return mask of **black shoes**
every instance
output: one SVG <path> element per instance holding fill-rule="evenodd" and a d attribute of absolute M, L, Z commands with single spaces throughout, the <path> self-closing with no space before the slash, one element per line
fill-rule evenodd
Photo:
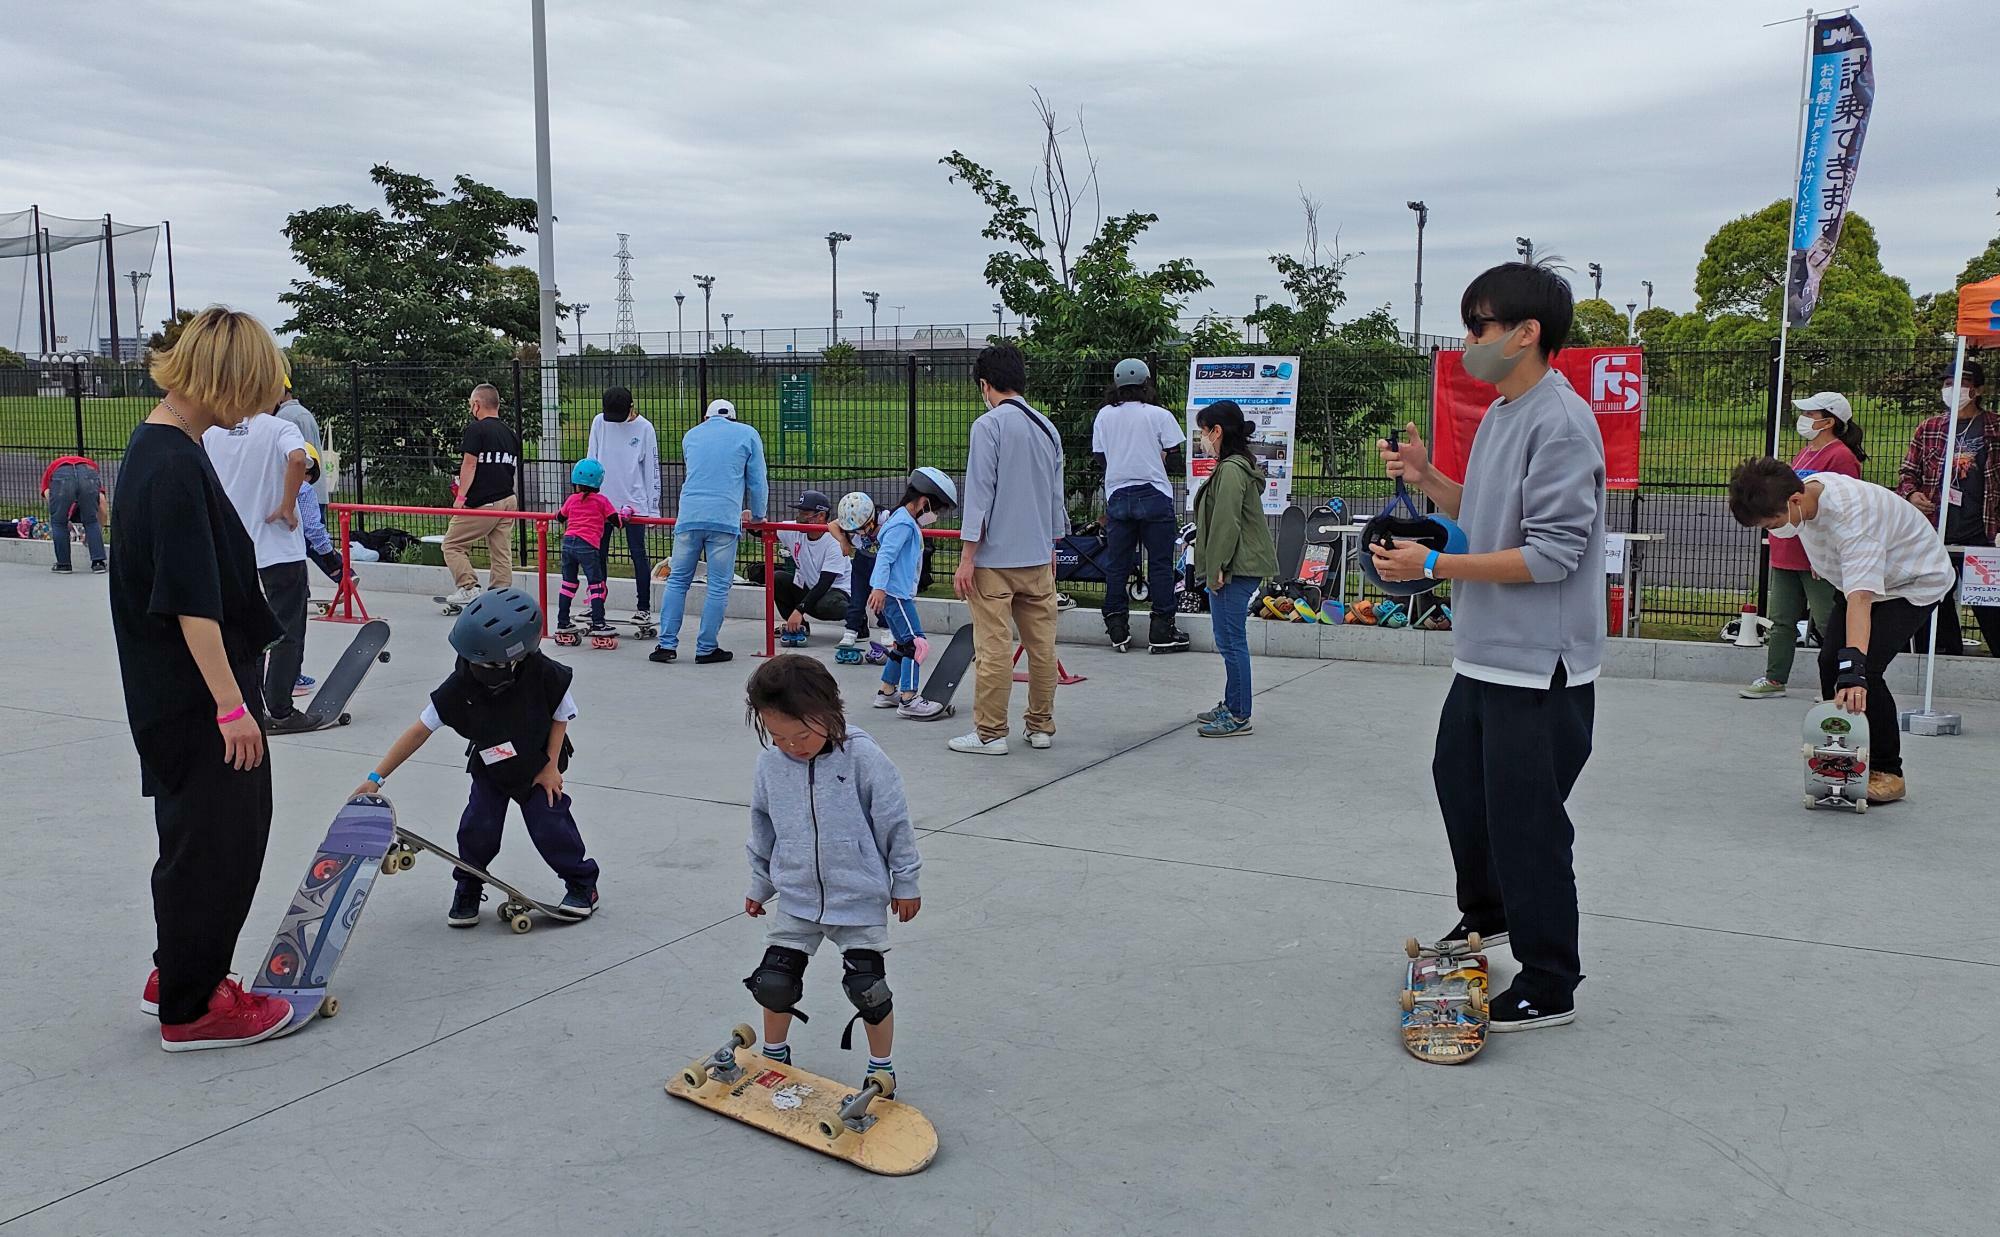
<path fill-rule="evenodd" d="M 1149 638 L 1149 654 L 1168 654 L 1188 651 L 1191 646 L 1188 634 L 1178 629 L 1174 624 L 1171 612 L 1155 616 L 1151 623 Z"/>
<path fill-rule="evenodd" d="M 695 658 L 696 664 L 706 665 L 729 662 L 733 659 L 733 654 L 729 651 L 719 647 L 704 653 L 698 653 Z"/>
<path fill-rule="evenodd" d="M 671 664 L 677 659 L 677 650 L 672 648 L 657 647 L 647 656 L 650 662 L 662 664 Z"/>
<path fill-rule="evenodd" d="M 1495 1032 L 1510 1032 L 1568 1024 L 1575 1020 L 1574 997 L 1557 999 L 1535 998 L 1513 986 L 1490 1003 L 1490 1029 Z"/>
<path fill-rule="evenodd" d="M 302 711 L 294 711 L 281 718 L 267 720 L 263 728 L 266 734 L 293 734 L 310 732 L 318 728 L 310 716 Z"/>
<path fill-rule="evenodd" d="M 1480 948 L 1484 949 L 1507 944 L 1509 940 L 1509 932 L 1503 925 L 1489 929 L 1477 927 L 1469 923 L 1465 916 L 1461 918 L 1437 944 L 1440 949 L 1459 950 L 1465 947 L 1469 933 L 1476 932 L 1480 937 Z"/>

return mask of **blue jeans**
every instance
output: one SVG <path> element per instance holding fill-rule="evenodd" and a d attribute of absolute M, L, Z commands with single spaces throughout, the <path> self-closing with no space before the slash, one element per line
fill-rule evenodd
<path fill-rule="evenodd" d="M 1173 561 L 1178 531 L 1172 499 L 1148 484 L 1123 487 L 1107 499 L 1105 572 L 1107 577 L 1102 613 L 1106 619 L 1129 613 L 1127 586 L 1138 548 L 1143 545 L 1147 556 L 1147 579 L 1155 614 L 1171 614 L 1174 608 Z"/>
<path fill-rule="evenodd" d="M 739 535 L 706 530 L 678 530 L 673 538 L 669 577 L 662 594 L 658 648 L 676 649 L 697 559 L 707 556 L 707 586 L 696 644 L 697 656 L 718 648 L 719 631 L 725 614 L 735 566 Z"/>
<path fill-rule="evenodd" d="M 1226 680 L 1223 704 L 1233 715 L 1247 720 L 1251 715 L 1252 690 L 1250 657 L 1247 640 L 1248 607 L 1261 582 L 1255 577 L 1233 576 L 1221 590 L 1208 589 L 1215 646 L 1224 663 Z"/>
<path fill-rule="evenodd" d="M 918 691 L 920 666 L 916 657 L 902 657 L 895 646 L 924 636 L 919 616 L 912 601 L 891 596 L 886 600 L 883 615 L 893 639 L 881 678 L 882 683 L 905 694 Z"/>
<path fill-rule="evenodd" d="M 51 476 L 48 498 L 52 545 L 56 565 L 67 568 L 71 566 L 70 524 L 72 520 L 83 525 L 88 554 L 93 564 L 105 561 L 106 555 L 98 507 L 101 484 L 96 470 L 80 464 L 69 464 L 56 469 Z"/>
<path fill-rule="evenodd" d="M 580 575 L 592 625 L 596 627 L 604 625 L 606 588 L 607 552 L 577 536 L 564 535 L 561 545 L 561 584 L 559 594 L 557 626 L 568 626 L 573 601 L 578 594 Z"/>
<path fill-rule="evenodd" d="M 873 552 L 857 550 L 851 559 L 850 590 L 845 621 L 845 628 L 854 633 L 858 640 L 867 640 L 871 631 L 871 620 L 867 610 L 867 602 L 872 586 L 872 572 L 877 557 Z"/>

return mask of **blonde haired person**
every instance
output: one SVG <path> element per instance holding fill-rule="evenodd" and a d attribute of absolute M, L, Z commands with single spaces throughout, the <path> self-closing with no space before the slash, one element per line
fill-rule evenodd
<path fill-rule="evenodd" d="M 227 973 L 260 873 L 272 812 L 271 774 L 265 755 L 259 687 L 261 653 L 283 633 L 260 591 L 256 550 L 200 443 L 205 430 L 230 428 L 274 405 L 285 387 L 285 363 L 268 329 L 249 315 L 212 305 L 189 322 L 173 349 L 152 356 L 149 373 L 166 394 L 130 436 L 121 464 L 112 534 L 119 551 L 110 562 L 110 606 L 130 727 L 140 761 L 142 794 L 153 799 L 160 853 L 151 875 L 158 943 L 141 1008 L 158 1016 L 162 1048 L 173 1052 L 253 1043 L 283 1030 L 292 1013 L 285 1000 L 248 994 Z"/>

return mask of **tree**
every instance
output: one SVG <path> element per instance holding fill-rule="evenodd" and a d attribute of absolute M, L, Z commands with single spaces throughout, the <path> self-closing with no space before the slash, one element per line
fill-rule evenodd
<path fill-rule="evenodd" d="M 358 362 L 359 404 L 368 411 L 367 440 L 359 445 L 371 478 L 441 485 L 443 472 L 455 471 L 466 396 L 479 381 L 502 385 L 506 416 L 521 406 L 517 429 L 530 441 L 539 433 L 539 385 L 529 381 L 519 393 L 508 390 L 514 359 L 539 360 L 539 284 L 533 270 L 500 262 L 523 251 L 512 234 L 534 231 L 536 204 L 461 175 L 447 194 L 424 178 L 376 164 L 369 174 L 383 194 L 388 211 L 335 204 L 290 214 L 283 232 L 306 275 L 279 297 L 293 312 L 281 329 L 297 332 L 298 350 L 331 361 Z M 293 378 L 303 399 L 351 401 L 349 373 L 305 367 Z"/>
<path fill-rule="evenodd" d="M 1941 340 L 1955 336 L 1958 305 L 1958 288 L 1970 283 L 2000 276 L 2000 235 L 1996 235 L 1979 254 L 1973 257 L 1962 270 L 1951 288 L 1917 298 L 1915 309 L 1916 327 L 1920 338 Z"/>
<path fill-rule="evenodd" d="M 26 361 L 23 355 L 10 349 L 0 346 L 0 368 L 22 369 L 26 367 Z"/>
<path fill-rule="evenodd" d="M 853 343 L 842 340 L 822 350 L 823 363 L 819 372 L 820 381 L 830 386 L 848 386 L 859 382 L 863 376 L 859 351 Z"/>
<path fill-rule="evenodd" d="M 1572 328 L 1565 346 L 1582 347 L 1624 344 L 1629 338 L 1627 317 L 1608 301 L 1601 298 L 1587 298 L 1575 304 Z"/>
<path fill-rule="evenodd" d="M 179 309 L 171 318 L 163 320 L 161 329 L 152 333 L 148 339 L 147 345 L 148 351 L 166 351 L 171 349 L 178 340 L 183 330 L 196 316 L 194 309 Z"/>
<path fill-rule="evenodd" d="M 1655 306 L 1638 312 L 1634 319 L 1634 327 L 1642 343 L 1651 344 L 1655 341 L 1655 336 L 1679 317 L 1672 311 L 1662 306 Z"/>
<path fill-rule="evenodd" d="M 1697 314 L 1714 323 L 1734 315 L 1761 321 L 1769 334 L 1776 335 L 1783 306 L 1791 203 L 1782 199 L 1758 211 L 1727 222 L 1709 239 L 1696 273 Z M 1884 272 L 1874 228 L 1863 215 L 1849 212 L 1839 245 L 1823 279 L 1815 313 L 1809 325 L 1794 334 L 1805 338 L 1899 340 L 1913 339 L 1915 307 L 1906 283 Z"/>

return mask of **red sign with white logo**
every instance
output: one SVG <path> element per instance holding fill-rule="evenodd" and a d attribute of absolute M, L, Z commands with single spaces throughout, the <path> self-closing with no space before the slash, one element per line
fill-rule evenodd
<path fill-rule="evenodd" d="M 1564 349 L 1551 364 L 1592 407 L 1603 439 L 1608 489 L 1638 489 L 1641 433 L 1646 396 L 1642 349 L 1630 347 Z M 1462 482 L 1478 425 L 1499 395 L 1494 387 L 1471 377 L 1464 369 L 1462 350 L 1438 351 L 1433 374 L 1434 414 L 1431 449 L 1432 460 L 1447 476 Z"/>

